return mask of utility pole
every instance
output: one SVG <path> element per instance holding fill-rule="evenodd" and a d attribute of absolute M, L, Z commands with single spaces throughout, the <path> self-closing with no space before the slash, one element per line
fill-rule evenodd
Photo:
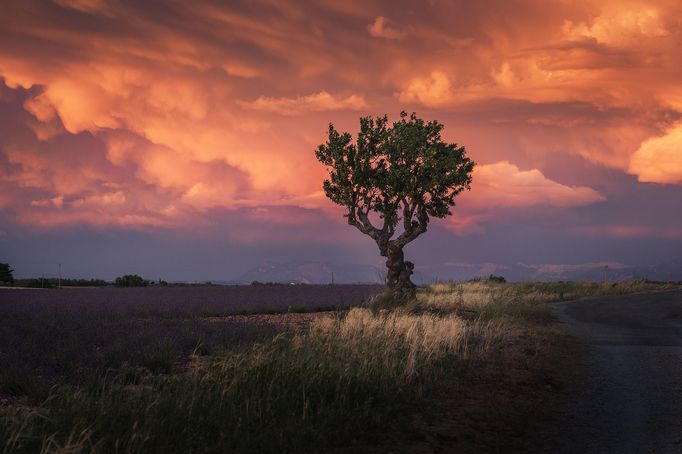
<path fill-rule="evenodd" d="M 607 282 L 606 281 L 606 276 L 608 269 L 608 265 L 605 265 L 603 271 L 603 283 Z"/>
<path fill-rule="evenodd" d="M 332 270 L 331 275 L 331 284 L 334 285 L 334 273 Z"/>
<path fill-rule="evenodd" d="M 61 289 L 61 263 L 59 263 L 59 273 L 58 284 L 58 288 Z"/>

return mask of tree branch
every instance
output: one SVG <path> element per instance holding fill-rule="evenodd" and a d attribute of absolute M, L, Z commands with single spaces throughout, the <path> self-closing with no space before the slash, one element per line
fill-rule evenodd
<path fill-rule="evenodd" d="M 411 223 L 414 208 L 411 208 L 405 196 L 402 198 L 403 208 L 403 223 L 404 231 L 409 231 L 413 228 Z"/>
<path fill-rule="evenodd" d="M 427 230 L 429 219 L 427 211 L 423 204 L 419 204 L 414 208 L 418 211 L 417 221 L 411 221 L 409 228 L 404 231 L 397 239 L 392 242 L 393 246 L 401 249 L 406 245 L 415 239 Z"/>

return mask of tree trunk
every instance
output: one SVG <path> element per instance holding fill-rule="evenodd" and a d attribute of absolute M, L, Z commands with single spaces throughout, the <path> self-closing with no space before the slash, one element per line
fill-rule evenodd
<path fill-rule="evenodd" d="M 401 299 L 408 299 L 413 297 L 416 293 L 416 285 L 411 281 L 410 276 L 413 273 L 414 263 L 404 260 L 404 254 L 402 248 L 389 247 L 386 255 L 387 259 L 386 263 L 387 271 L 386 290 L 394 296 Z"/>

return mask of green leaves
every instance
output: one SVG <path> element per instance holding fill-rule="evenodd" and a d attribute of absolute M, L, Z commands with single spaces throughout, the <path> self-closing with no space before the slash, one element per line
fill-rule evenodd
<path fill-rule="evenodd" d="M 465 148 L 444 142 L 441 135 L 444 126 L 436 121 L 425 122 L 412 113 L 401 112 L 400 120 L 389 126 L 388 117 L 361 117 L 360 122 L 360 131 L 354 144 L 349 133 L 339 133 L 330 123 L 327 142 L 319 146 L 315 153 L 317 159 L 328 167 L 330 177 L 323 182 L 324 193 L 334 202 L 348 208 L 349 223 L 375 239 L 381 248 L 387 247 L 399 222 L 403 220 L 403 232 L 394 244 L 401 247 L 425 231 L 430 217 L 442 218 L 451 214 L 450 207 L 455 205 L 455 197 L 464 190 L 470 188 L 471 176 L 475 163 L 467 157 Z M 380 228 L 373 225 L 369 219 L 369 213 L 376 213 L 384 222 Z"/>

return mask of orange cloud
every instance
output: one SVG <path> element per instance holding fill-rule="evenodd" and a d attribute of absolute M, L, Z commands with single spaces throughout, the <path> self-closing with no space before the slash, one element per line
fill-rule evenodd
<path fill-rule="evenodd" d="M 351 95 L 345 98 L 338 98 L 325 91 L 322 91 L 315 94 L 293 98 L 274 98 L 261 96 L 253 102 L 238 101 L 238 104 L 248 109 L 257 110 L 285 115 L 295 115 L 310 112 L 320 112 L 342 110 L 362 110 L 366 108 L 367 104 L 363 97 L 358 95 Z"/>
<path fill-rule="evenodd" d="M 669 32 L 665 25 L 664 19 L 661 15 L 659 10 L 655 5 L 635 4 L 629 5 L 609 5 L 598 16 L 587 22 L 574 23 L 570 21 L 565 22 L 563 29 L 568 38 L 576 40 L 585 39 L 593 39 L 606 44 L 622 46 L 639 45 L 642 39 L 655 38 L 667 36 Z"/>
<path fill-rule="evenodd" d="M 629 168 L 629 172 L 638 176 L 639 181 L 651 183 L 676 184 L 682 184 L 682 125 L 672 129 L 662 136 L 649 139 L 643 142 L 637 151 L 632 155 Z"/>
<path fill-rule="evenodd" d="M 484 233 L 483 223 L 492 219 L 517 214 L 525 208 L 536 207 L 555 207 L 564 208 L 588 205 L 607 199 L 590 187 L 563 185 L 544 176 L 538 169 L 522 170 L 506 160 L 491 164 L 478 165 L 474 170 L 472 186 L 473 190 L 462 194 L 452 217 L 448 221 L 448 228 L 463 234 Z"/>
<path fill-rule="evenodd" d="M 616 0 L 563 2 L 548 9 L 544 2 L 528 0 L 513 4 L 499 0 L 486 8 L 470 3 L 429 2 L 396 10 L 391 2 L 218 2 L 170 3 L 163 13 L 144 3 L 109 3 L 98 0 L 60 0 L 39 6 L 11 0 L 0 7 L 0 99 L 4 124 L 10 116 L 14 123 L 0 134 L 0 183 L 12 187 L 1 198 L 3 207 L 24 207 L 20 215 L 3 208 L 3 215 L 47 225 L 53 210 L 55 223 L 95 221 L 116 223 L 117 217 L 146 225 L 192 221 L 214 210 L 264 209 L 259 216 L 274 223 L 286 223 L 286 210 L 271 214 L 272 207 L 289 206 L 338 214 L 319 191 L 324 173 L 312 153 L 323 139 L 328 122 L 355 133 L 358 116 L 367 113 L 393 115 L 404 109 L 445 122 L 447 135 L 467 145 L 474 160 L 493 163 L 477 167 L 472 192 L 463 195 L 453 223 L 470 230 L 497 216 L 494 209 L 571 208 L 601 201 L 613 182 L 604 182 L 597 193 L 577 170 L 556 183 L 546 170 L 565 161 L 637 175 L 641 182 L 679 184 L 682 180 L 677 122 L 682 118 L 682 62 L 679 51 L 682 9 L 676 1 L 622 2 Z M 61 209 L 49 201 L 63 196 Z"/>
<path fill-rule="evenodd" d="M 104 0 L 54 0 L 57 4 L 63 7 L 73 9 L 87 13 L 94 14 L 108 14 L 111 10 L 110 8 Z"/>
<path fill-rule="evenodd" d="M 126 198 L 124 192 L 119 190 L 120 191 L 108 192 L 101 194 L 93 195 L 74 200 L 72 203 L 72 207 L 94 206 L 98 207 L 114 205 L 120 205 L 126 202 Z"/>
<path fill-rule="evenodd" d="M 389 25 L 388 24 L 388 20 L 382 16 L 377 16 L 373 23 L 368 25 L 367 28 L 371 36 L 376 38 L 393 39 L 399 39 L 403 38 L 405 34 L 400 30 Z"/>
<path fill-rule="evenodd" d="M 581 186 L 570 186 L 561 184 L 547 178 L 537 169 L 521 171 L 517 166 L 505 161 L 492 164 L 480 165 L 475 168 L 473 176 L 477 191 L 473 191 L 467 199 L 476 199 L 477 205 L 493 207 L 521 207 L 537 205 L 543 205 L 563 207 L 586 205 L 605 200 L 605 198 L 592 188 Z"/>
<path fill-rule="evenodd" d="M 46 207 L 53 206 L 59 208 L 63 206 L 64 196 L 57 196 L 52 198 L 48 199 L 35 200 L 31 201 L 31 206 L 36 207 Z"/>
<path fill-rule="evenodd" d="M 403 103 L 417 102 L 432 107 L 442 106 L 453 101 L 454 97 L 449 76 L 444 72 L 435 70 L 429 76 L 422 78 L 418 77 L 411 80 L 403 90 L 398 93 L 398 100 Z"/>

